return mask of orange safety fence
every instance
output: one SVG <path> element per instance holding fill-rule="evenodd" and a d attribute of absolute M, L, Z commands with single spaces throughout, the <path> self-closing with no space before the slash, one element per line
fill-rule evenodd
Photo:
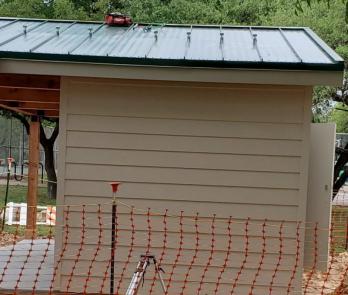
<path fill-rule="evenodd" d="M 171 212 L 167 209 L 139 209 L 117 201 L 115 219 L 111 216 L 113 203 L 61 206 L 56 225 L 46 226 L 46 236 L 25 241 L 21 225 L 13 225 L 0 233 L 0 294 L 20 294 L 24 289 L 33 295 L 40 291 L 50 295 L 55 292 L 85 294 L 110 294 L 111 286 L 114 294 L 125 294 L 133 276 L 141 255 L 153 255 L 164 272 L 162 275 L 166 291 L 160 288 L 159 275 L 151 264 L 146 270 L 144 277 L 139 280 L 141 294 L 244 294 L 253 295 L 308 294 L 347 294 L 348 256 L 346 249 L 348 211 L 342 206 L 334 206 L 331 228 L 320 228 L 317 223 L 305 223 L 294 221 L 242 219 L 216 215 L 206 216 L 199 213 Z M 326 256 L 321 251 L 322 236 L 327 236 L 330 247 L 330 255 Z M 304 257 L 304 248 L 311 250 L 305 254 L 311 257 Z M 112 225 L 116 226 L 114 235 L 111 234 Z M 114 266 L 113 277 L 109 276 Z"/>

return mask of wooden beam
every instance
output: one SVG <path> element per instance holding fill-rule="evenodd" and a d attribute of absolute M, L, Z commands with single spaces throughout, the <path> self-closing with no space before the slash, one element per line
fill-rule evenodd
<path fill-rule="evenodd" d="M 30 116 L 39 116 L 49 118 L 59 118 L 59 110 L 55 109 L 45 109 L 25 108 L 21 108 L 20 103 L 14 102 L 3 102 L 1 103 L 0 104 L 0 108 L 2 108 L 10 111 L 19 113 Z"/>
<path fill-rule="evenodd" d="M 33 113 L 28 111 L 19 109 L 20 108 L 12 107 L 10 106 L 5 103 L 0 103 L 0 108 L 1 108 L 14 112 L 21 113 L 25 115 L 33 115 Z"/>
<path fill-rule="evenodd" d="M 50 118 L 59 118 L 59 111 L 53 110 L 44 110 L 43 113 L 37 112 L 37 114 L 43 117 Z"/>
<path fill-rule="evenodd" d="M 47 89 L 60 90 L 60 77 L 58 76 L 31 75 L 18 74 L 0 74 L 0 86 L 7 87 L 25 88 L 38 89 Z"/>
<path fill-rule="evenodd" d="M 25 236 L 26 239 L 31 239 L 36 236 L 36 224 L 37 216 L 36 218 L 37 208 L 38 179 L 39 159 L 39 144 L 40 124 L 37 118 L 33 117 L 30 123 L 29 146 L 29 163 L 28 180 L 27 209 L 27 218 Z"/>
<path fill-rule="evenodd" d="M 25 89 L 21 88 L 12 88 L 0 87 L 0 102 L 3 101 L 8 101 L 31 102 L 52 102 L 59 103 L 60 99 L 60 91 L 52 90 Z"/>
<path fill-rule="evenodd" d="M 50 103 L 32 102 L 28 102 L 8 101 L 4 101 L 0 103 L 3 107 L 4 107 L 8 108 L 12 110 L 16 110 L 20 111 L 21 110 L 25 110 L 29 112 L 35 114 L 37 110 L 38 111 L 42 110 L 47 111 L 59 111 L 59 103 Z"/>
<path fill-rule="evenodd" d="M 33 115 L 40 117 L 53 118 L 58 118 L 59 116 L 59 111 L 55 110 L 40 110 L 34 111 L 34 110 L 32 111 Z"/>
<path fill-rule="evenodd" d="M 29 102 L 18 102 L 18 108 L 26 110 L 51 110 L 59 111 L 59 103 L 53 103 Z"/>

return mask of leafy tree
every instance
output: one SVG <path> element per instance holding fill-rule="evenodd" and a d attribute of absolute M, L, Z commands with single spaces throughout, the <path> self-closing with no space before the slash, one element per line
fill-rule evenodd
<path fill-rule="evenodd" d="M 312 0 L 296 0 L 295 4 L 296 12 L 297 13 L 299 12 L 297 11 L 303 12 L 303 6 L 304 2 L 307 6 L 311 7 L 311 5 L 316 1 Z M 348 24 L 348 0 L 341 0 L 342 4 L 346 5 L 345 6 L 345 19 Z M 323 2 L 326 3 L 329 9 L 333 1 L 334 2 L 336 1 L 328 0 L 316 0 L 317 3 Z"/>
<path fill-rule="evenodd" d="M 41 0 L 28 0 L 24 1 L 18 0 L 3 0 L 0 5 L 0 14 L 3 16 L 27 17 L 38 18 L 51 18 L 52 16 L 50 7 L 50 3 L 46 3 Z"/>
<path fill-rule="evenodd" d="M 335 108 L 331 114 L 331 118 L 330 119 L 335 122 L 336 122 L 337 126 L 337 132 L 340 133 L 348 133 L 348 107 L 345 105 L 341 103 L 335 106 Z"/>

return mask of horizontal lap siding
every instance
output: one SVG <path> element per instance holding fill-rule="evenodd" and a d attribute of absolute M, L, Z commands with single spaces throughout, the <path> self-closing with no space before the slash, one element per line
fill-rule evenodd
<path fill-rule="evenodd" d="M 233 203 L 252 204 L 287 205 L 298 205 L 299 189 L 282 189 L 250 187 L 212 186 L 202 185 L 167 184 L 151 183 L 131 183 L 131 185 L 123 185 L 121 195 L 125 195 L 130 198 L 140 199 L 186 201 L 190 196 L 190 200 L 204 202 L 228 203 L 230 199 Z M 109 182 L 99 181 L 71 180 L 67 180 L 65 184 L 66 188 L 66 203 L 72 204 L 93 203 L 96 198 L 102 203 L 110 202 L 110 191 Z"/>
<path fill-rule="evenodd" d="M 222 138 L 182 136 L 150 135 L 128 134 L 112 134 L 91 132 L 68 131 L 67 143 L 68 147 L 92 147 L 96 149 L 117 149 L 167 151 L 196 153 L 233 154 L 275 155 L 292 156 L 299 156 L 301 153 L 301 141 L 297 140 L 261 139 L 239 138 Z"/>
<path fill-rule="evenodd" d="M 266 218 L 276 223 L 269 231 L 265 269 L 256 280 L 254 294 L 263 294 L 268 290 L 273 272 L 266 267 L 274 270 L 279 258 L 279 231 L 280 221 L 285 220 L 287 225 L 284 230 L 284 259 L 280 267 L 281 271 L 274 284 L 274 294 L 285 294 L 293 266 L 296 250 L 296 223 L 298 219 L 301 194 L 301 178 L 303 174 L 304 126 L 304 88 L 291 88 L 258 86 L 214 87 L 203 85 L 185 85 L 121 82 L 95 82 L 77 79 L 63 81 L 65 107 L 65 139 L 66 151 L 64 161 L 64 203 L 70 205 L 110 203 L 110 181 L 118 180 L 124 183 L 118 196 L 120 201 L 145 210 L 149 207 L 155 212 L 163 213 L 166 207 L 173 214 L 179 214 L 183 209 L 185 218 L 193 218 L 199 211 L 201 218 L 211 218 L 215 212 L 218 217 L 225 218 L 232 216 L 236 221 L 233 251 L 235 257 L 229 271 L 221 281 L 221 295 L 237 273 L 245 248 L 245 219 L 249 217 L 255 224 L 250 226 L 251 243 L 250 251 L 255 257 L 247 263 L 247 270 L 240 279 L 236 294 L 247 294 L 258 267 L 262 246 L 262 221 Z M 192 223 L 187 229 L 183 239 L 189 244 L 178 269 L 179 273 L 174 276 L 175 294 L 180 294 L 178 290 L 193 254 L 194 230 Z M 127 269 L 122 288 L 127 285 L 138 255 L 146 250 L 146 216 L 137 215 L 135 219 L 139 237 L 136 253 Z M 119 206 L 121 238 L 119 264 L 127 257 L 130 232 L 129 208 Z M 86 241 L 90 252 L 94 252 L 98 229 L 95 208 L 86 222 L 88 237 Z M 168 261 L 163 264 L 169 269 L 174 261 L 177 249 L 179 222 L 172 220 Z M 217 259 L 211 263 L 221 267 L 227 246 L 226 223 L 223 230 L 217 238 Z M 163 239 L 162 220 L 153 220 L 153 251 L 159 256 Z M 108 257 L 105 248 L 110 237 L 107 230 L 110 225 L 110 205 L 104 208 L 103 241 L 104 253 L 100 253 L 100 263 Z M 65 258 L 62 269 L 61 287 L 64 291 L 74 254 Z M 76 254 L 80 237 L 78 227 L 72 230 L 73 236 L 69 244 L 69 251 Z M 207 259 L 211 237 L 208 226 L 203 240 L 202 259 Z M 209 283 L 203 289 L 207 293 L 216 281 L 217 271 L 209 269 L 205 281 Z M 197 265 L 197 270 L 187 290 L 197 287 L 193 281 L 198 280 L 205 263 Z M 82 263 L 76 273 L 81 272 L 81 278 L 72 282 L 77 291 L 87 269 Z M 81 225 L 81 213 L 72 212 L 70 222 Z M 95 280 L 100 280 L 101 273 L 96 266 Z M 90 291 L 98 291 L 95 284 Z"/>

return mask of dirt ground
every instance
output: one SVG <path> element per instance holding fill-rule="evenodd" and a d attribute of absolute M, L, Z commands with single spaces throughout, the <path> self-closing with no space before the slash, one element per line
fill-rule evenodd
<path fill-rule="evenodd" d="M 325 294 L 329 295 L 344 294 L 348 294 L 348 279 L 346 276 L 346 283 L 343 290 L 337 290 L 343 280 L 347 270 L 348 266 L 348 252 L 344 252 L 332 258 L 331 265 L 331 271 L 328 277 L 326 273 L 318 272 L 314 273 L 308 285 L 306 294 L 309 295 Z M 310 277 L 308 272 L 304 274 L 303 283 L 303 287 L 305 287 Z M 325 286 L 325 288 L 322 287 Z"/>
<path fill-rule="evenodd" d="M 2 234 L 1 232 L 0 239 L 0 247 L 6 246 L 8 245 L 12 245 L 14 240 L 14 234 L 9 233 L 5 232 L 3 232 Z M 18 241 L 18 236 L 17 239 Z"/>

